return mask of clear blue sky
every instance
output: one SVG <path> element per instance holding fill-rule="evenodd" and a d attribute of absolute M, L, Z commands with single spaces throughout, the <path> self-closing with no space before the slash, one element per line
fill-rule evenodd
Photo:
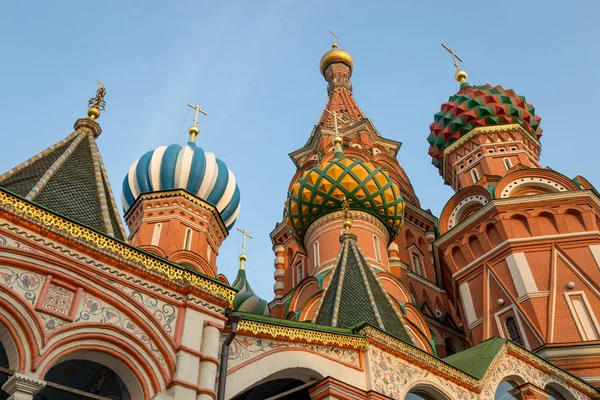
<path fill-rule="evenodd" d="M 97 141 L 119 203 L 121 182 L 130 165 L 145 152 L 167 143 L 185 143 L 191 114 L 180 133 L 187 103 L 198 103 L 210 114 L 202 119 L 199 144 L 225 161 L 236 176 L 242 193 L 242 208 L 236 227 L 246 228 L 255 237 L 250 246 L 248 269 L 251 284 L 264 299 L 273 299 L 273 255 L 268 234 L 282 217 L 284 199 L 295 168 L 286 154 L 304 145 L 326 102 L 326 85 L 317 68 L 321 56 L 330 47 L 329 27 L 341 37 L 340 47 L 349 51 L 355 59 L 354 93 L 359 105 L 384 136 L 404 143 L 398 156 L 424 206 L 437 215 L 453 192 L 444 186 L 427 153 L 428 127 L 443 101 L 458 90 L 450 57 L 440 46 L 441 41 L 452 47 L 472 71 L 469 82 L 499 84 L 516 90 L 535 105 L 544 129 L 542 163 L 570 177 L 581 173 L 599 188 L 597 135 L 600 85 L 599 71 L 600 3 L 596 1 L 503 1 L 499 2 L 397 1 L 106 1 L 7 2 L 0 13 L 0 136 L 2 143 L 0 170 L 5 171 L 70 134 L 76 118 L 85 116 L 87 101 L 95 93 L 97 79 L 107 85 L 107 109 L 99 121 L 104 131 Z M 218 261 L 219 268 L 231 281 L 235 278 L 241 235 L 234 231 L 222 246 Z"/>

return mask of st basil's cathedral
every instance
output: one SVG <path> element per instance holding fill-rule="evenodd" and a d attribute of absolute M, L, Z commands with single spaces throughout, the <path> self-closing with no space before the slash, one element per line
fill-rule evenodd
<path fill-rule="evenodd" d="M 234 226 L 238 216 L 260 199 L 245 199 L 225 154 L 218 156 L 197 144 L 199 106 L 186 144 L 161 146 L 142 155 L 123 174 L 121 208 L 117 206 L 97 143 L 106 90 L 102 85 L 89 104 L 88 116 L 75 121 L 73 133 L 0 176 L 0 399 L 198 400 L 313 399 L 342 400 L 600 399 L 600 193 L 582 176 L 568 177 L 540 163 L 542 124 L 536 109 L 523 96 L 501 86 L 469 84 L 466 73 L 456 67 L 457 91 L 435 112 L 428 132 L 429 154 L 443 181 L 455 190 L 438 217 L 423 207 L 398 159 L 401 143 L 380 133 L 354 100 L 351 78 L 355 64 L 350 54 L 334 45 L 320 60 L 320 71 L 326 81 L 327 103 L 304 146 L 289 153 L 297 171 L 291 179 L 281 219 L 270 234 L 274 252 L 274 298 L 262 299 L 252 289 L 246 275 L 245 230 Z M 237 276 L 232 282 L 218 270 L 217 260 L 223 240 L 238 230 L 244 235 Z"/>

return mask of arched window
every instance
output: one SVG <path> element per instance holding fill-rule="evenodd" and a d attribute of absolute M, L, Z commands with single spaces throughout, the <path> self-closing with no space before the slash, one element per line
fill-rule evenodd
<path fill-rule="evenodd" d="M 421 263 L 421 258 L 418 254 L 412 253 L 412 261 L 414 272 L 419 275 L 422 276 Z"/>
<path fill-rule="evenodd" d="M 314 268 L 317 269 L 320 264 L 319 244 L 319 243 L 317 240 L 314 244 Z"/>
<path fill-rule="evenodd" d="M 453 338 L 449 337 L 446 337 L 445 342 L 446 351 L 447 355 L 448 356 L 452 355 L 456 353 L 456 349 Z"/>
<path fill-rule="evenodd" d="M 473 185 L 474 184 L 476 184 L 480 179 L 479 175 L 476 169 L 477 168 L 474 168 L 470 170 L 470 173 Z"/>
<path fill-rule="evenodd" d="M 44 378 L 47 382 L 46 387 L 34 398 L 51 399 L 77 399 L 104 398 L 118 400 L 131 400 L 131 396 L 121 377 L 111 369 L 101 364 L 94 361 L 76 359 L 72 359 L 60 363 L 54 366 L 46 373 Z M 93 397 L 85 395 L 96 395 Z"/>
<path fill-rule="evenodd" d="M 190 250 L 191 246 L 192 238 L 192 229 L 190 228 L 186 228 L 185 234 L 184 245 L 184 250 Z"/>
<path fill-rule="evenodd" d="M 505 166 L 507 171 L 511 169 L 513 166 L 511 160 L 508 158 L 503 158 L 503 162 Z"/>
<path fill-rule="evenodd" d="M 207 247 L 207 258 L 208 262 L 210 262 L 212 255 L 212 248 L 209 244 Z"/>
<path fill-rule="evenodd" d="M 494 400 L 509 400 L 518 399 L 510 392 L 519 385 L 512 381 L 502 381 L 498 386 L 495 393 Z"/>
<path fill-rule="evenodd" d="M 374 235 L 373 237 L 374 245 L 375 256 L 377 261 L 380 262 L 381 262 L 381 256 L 379 242 L 377 236 Z"/>
<path fill-rule="evenodd" d="M 297 273 L 297 285 L 303 278 L 303 268 L 302 263 L 298 263 L 296 267 Z"/>
<path fill-rule="evenodd" d="M 549 384 L 543 389 L 550 394 L 548 400 L 566 400 L 566 397 L 560 392 L 567 392 L 567 390 L 563 388 L 556 384 Z"/>
<path fill-rule="evenodd" d="M 162 228 L 162 224 L 160 223 L 156 223 L 154 226 L 153 237 L 152 235 L 151 245 L 158 246 L 160 238 Z"/>
<path fill-rule="evenodd" d="M 410 391 L 405 398 L 407 400 L 439 400 L 437 399 L 431 395 L 423 391 Z"/>
<path fill-rule="evenodd" d="M 505 323 L 506 330 L 508 335 L 508 338 L 515 343 L 519 345 L 523 346 L 521 335 L 514 317 L 510 317 L 506 318 Z"/>

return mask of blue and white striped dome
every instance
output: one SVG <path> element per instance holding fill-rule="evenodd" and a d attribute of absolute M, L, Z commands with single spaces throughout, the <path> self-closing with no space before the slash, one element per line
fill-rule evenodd
<path fill-rule="evenodd" d="M 223 161 L 215 157 L 213 153 L 205 151 L 194 143 L 190 141 L 183 147 L 177 144 L 162 146 L 145 154 L 131 166 L 123 182 L 123 192 L 122 201 L 125 213 L 131 207 L 140 194 L 164 190 L 184 189 L 190 193 L 216 207 L 228 231 L 232 228 L 238 215 L 240 207 L 240 192 L 234 176 Z"/>

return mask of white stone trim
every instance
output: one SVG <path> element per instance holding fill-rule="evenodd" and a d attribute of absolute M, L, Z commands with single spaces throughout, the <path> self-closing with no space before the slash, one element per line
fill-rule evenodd
<path fill-rule="evenodd" d="M 465 312 L 465 316 L 467 325 L 469 325 L 476 321 L 477 317 L 475 309 L 468 282 L 465 282 L 460 285 L 460 293 L 463 306 Z"/>
<path fill-rule="evenodd" d="M 600 337 L 600 326 L 591 306 L 584 291 L 574 291 L 572 292 L 565 292 L 563 293 L 565 297 L 569 310 L 576 325 L 579 333 L 583 341 L 598 340 Z M 583 300 L 586 309 L 585 309 L 591 320 L 587 322 L 590 323 L 590 328 L 596 332 L 592 332 L 595 336 L 595 338 L 589 339 L 585 339 L 588 335 L 586 332 L 586 328 L 582 325 L 577 316 L 577 313 L 573 304 L 573 299 L 570 298 L 576 296 L 580 296 Z"/>
<path fill-rule="evenodd" d="M 589 248 L 595 261 L 597 266 L 600 268 L 600 245 L 590 245 Z"/>
<path fill-rule="evenodd" d="M 511 305 L 502 309 L 494 314 L 494 317 L 497 325 L 498 331 L 501 337 L 509 339 L 505 333 L 505 326 L 500 320 L 500 316 L 510 310 L 512 310 L 518 325 L 523 343 L 528 350 L 532 349 L 531 348 L 518 309 L 517 309 L 513 303 Z"/>
<path fill-rule="evenodd" d="M 519 297 L 529 294 L 534 294 L 538 292 L 538 290 L 529 265 L 524 253 L 520 252 L 521 253 L 513 253 L 509 255 L 505 259 L 508 265 L 511 276 Z"/>

